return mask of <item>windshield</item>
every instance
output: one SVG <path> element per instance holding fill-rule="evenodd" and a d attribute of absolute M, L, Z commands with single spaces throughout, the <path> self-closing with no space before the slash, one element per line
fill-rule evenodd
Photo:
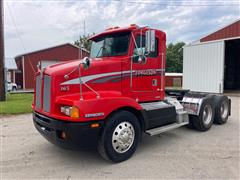
<path fill-rule="evenodd" d="M 130 36 L 130 32 L 126 32 L 122 33 L 119 33 L 111 34 L 99 37 L 99 38 L 91 40 L 93 41 L 91 47 L 91 52 L 90 56 L 91 58 L 98 57 L 115 56 L 126 55 L 128 51 L 129 42 Z"/>

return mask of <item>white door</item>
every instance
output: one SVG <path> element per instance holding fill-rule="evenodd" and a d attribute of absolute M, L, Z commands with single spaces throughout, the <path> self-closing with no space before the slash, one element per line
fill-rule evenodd
<path fill-rule="evenodd" d="M 7 81 L 10 82 L 11 82 L 11 72 L 9 71 L 7 71 Z"/>
<path fill-rule="evenodd" d="M 43 69 L 47 67 L 48 66 L 53 65 L 59 63 L 59 61 L 53 60 L 41 60 L 41 69 Z"/>
<path fill-rule="evenodd" d="M 203 43 L 199 44 L 186 46 L 184 47 L 183 70 L 183 89 L 189 89 L 192 91 L 206 92 L 217 93 L 223 93 L 224 75 L 224 41 L 218 41 L 216 42 Z"/>

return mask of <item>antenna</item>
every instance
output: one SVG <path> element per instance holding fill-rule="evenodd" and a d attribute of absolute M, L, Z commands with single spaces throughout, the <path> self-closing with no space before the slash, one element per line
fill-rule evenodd
<path fill-rule="evenodd" d="M 84 32 L 84 37 L 87 35 L 85 34 L 86 32 L 85 20 L 85 18 L 83 22 Z"/>
<path fill-rule="evenodd" d="M 78 59 L 82 59 L 82 46 L 81 37 L 81 33 L 79 30 L 79 38 L 78 36 L 79 43 L 79 47 L 80 49 L 78 55 Z"/>
<path fill-rule="evenodd" d="M 84 38 L 82 44 L 80 41 L 80 48 L 81 54 L 81 58 L 82 60 L 83 56 L 82 48 L 84 48 Z M 86 36 L 85 34 L 86 30 L 85 24 L 85 20 L 84 18 L 83 25 L 83 32 L 84 30 L 83 34 L 83 38 L 87 37 Z"/>

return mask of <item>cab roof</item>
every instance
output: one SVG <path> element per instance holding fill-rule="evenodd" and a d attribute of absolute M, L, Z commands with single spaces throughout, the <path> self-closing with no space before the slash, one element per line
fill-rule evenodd
<path fill-rule="evenodd" d="M 94 35 L 88 39 L 91 40 L 92 40 L 98 37 L 108 34 L 122 32 L 130 32 L 137 29 L 143 28 L 146 29 L 144 28 L 148 29 L 148 27 L 141 27 L 135 24 L 131 24 L 130 26 L 126 27 L 119 27 L 117 26 L 109 28 L 102 32 L 98 34 Z M 156 30 L 165 35 L 166 34 L 162 31 L 155 29 Z"/>
<path fill-rule="evenodd" d="M 89 38 L 91 40 L 96 38 L 97 37 L 107 34 L 121 32 L 129 32 L 131 31 L 139 28 L 140 27 L 135 24 L 133 24 L 127 27 L 119 27 L 117 26 L 109 28 L 104 31 Z"/>

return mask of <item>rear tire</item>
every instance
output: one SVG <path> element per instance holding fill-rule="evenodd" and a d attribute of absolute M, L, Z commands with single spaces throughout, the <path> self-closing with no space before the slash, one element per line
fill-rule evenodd
<path fill-rule="evenodd" d="M 225 124 L 227 122 L 229 115 L 230 108 L 229 104 L 229 100 L 228 97 L 224 96 L 215 96 L 214 100 L 215 110 L 215 116 L 214 123 L 219 124 Z"/>
<path fill-rule="evenodd" d="M 192 118 L 194 128 L 200 131 L 206 131 L 210 129 L 212 125 L 214 120 L 214 116 L 215 112 L 213 100 L 211 97 L 207 97 L 209 98 L 204 99 L 202 103 L 200 111 L 198 116 L 191 116 L 191 120 Z"/>
<path fill-rule="evenodd" d="M 189 122 L 187 126 L 188 128 L 193 129 L 195 128 L 193 124 L 194 118 L 194 116 L 193 115 L 189 115 Z"/>
<path fill-rule="evenodd" d="M 107 119 L 106 123 L 99 139 L 98 146 L 98 151 L 99 153 L 104 159 L 109 160 L 113 162 L 121 162 L 126 160 L 130 158 L 134 153 L 137 147 L 140 138 L 141 132 L 141 130 L 139 122 L 135 115 L 128 111 L 127 111 L 122 110 L 115 113 Z"/>

